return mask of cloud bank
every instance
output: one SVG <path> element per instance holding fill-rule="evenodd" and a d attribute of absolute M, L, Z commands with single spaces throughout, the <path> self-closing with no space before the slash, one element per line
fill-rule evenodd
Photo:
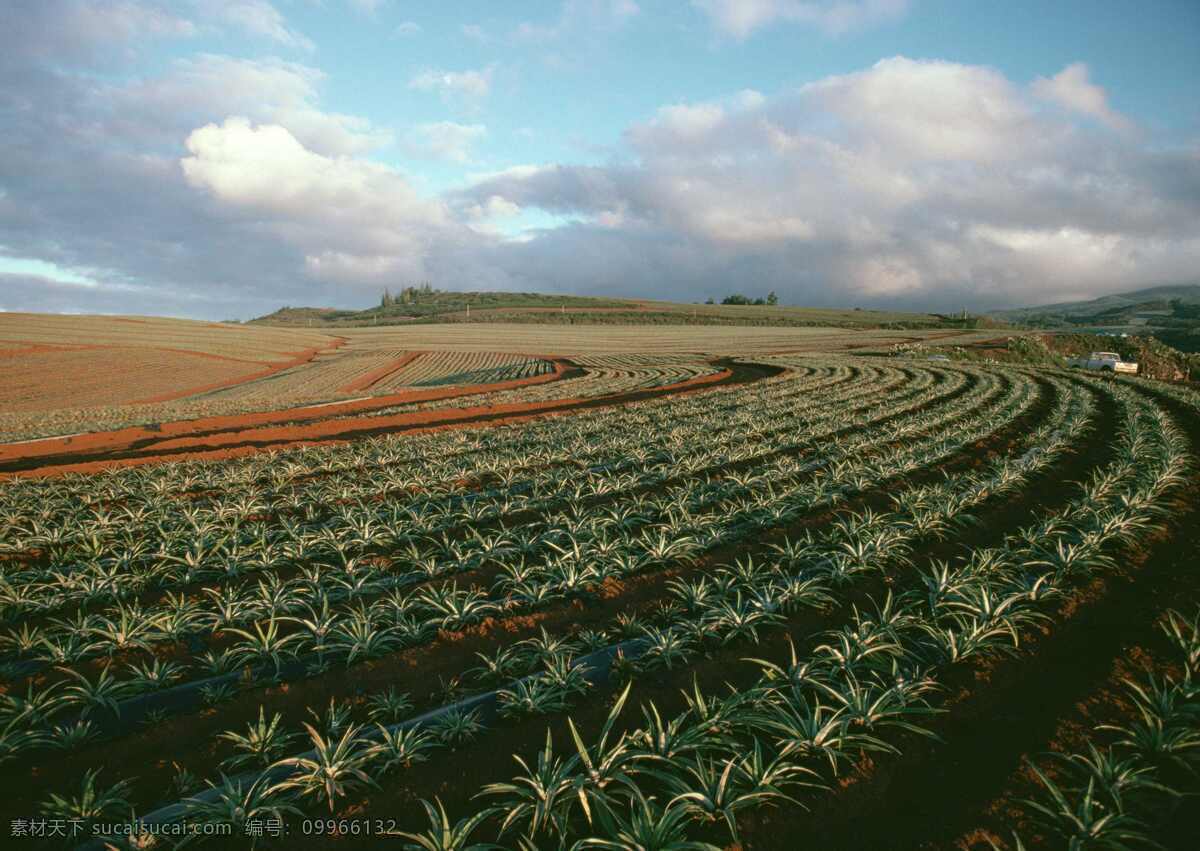
<path fill-rule="evenodd" d="M 0 308 L 163 312 L 219 318 L 260 314 L 284 304 L 365 305 L 383 288 L 425 279 L 446 287 L 647 296 L 693 301 L 734 291 L 777 292 L 784 303 L 951 309 L 1045 302 L 1154 283 L 1194 280 L 1200 261 L 1200 143 L 1165 147 L 1116 111 L 1085 65 L 1074 64 L 1025 84 L 983 66 L 899 57 L 779 92 L 739 91 L 709 101 L 666 104 L 625 129 L 614 155 L 602 164 L 530 163 L 480 177 L 438 196 L 378 155 L 394 149 L 451 163 L 469 163 L 487 130 L 482 123 L 430 122 L 392 129 L 323 106 L 321 71 L 299 61 L 199 53 L 170 63 L 160 74 L 135 77 L 95 73 L 120 64 L 126 47 L 148 39 L 188 41 L 214 27 L 237 27 L 305 54 L 304 39 L 260 2 L 194 2 L 190 16 L 149 0 L 86 4 L 57 0 L 35 8 L 71 18 L 75 26 L 0 31 L 0 255 L 87 270 L 85 284 L 0 273 Z M 479 101 L 491 92 L 490 69 L 420 72 L 409 85 L 457 101 Z M 705 3 L 734 36 L 775 19 L 807 19 L 809 4 Z M 540 210 L 559 225 L 506 236 L 503 224 Z M 898 5 L 859 3 L 856 21 Z M 632 16 L 637 6 L 619 3 L 599 7 Z"/>
<path fill-rule="evenodd" d="M 1093 94 L 1082 99 L 1076 65 L 1054 78 L 1068 94 L 1045 105 L 1046 86 L 1039 81 L 1029 91 L 988 68 L 896 57 L 857 73 L 829 78 L 770 98 L 748 91 L 721 102 L 670 105 L 625 132 L 629 161 L 606 167 L 542 166 L 493 176 L 459 193 L 465 199 L 497 198 L 574 217 L 580 222 L 499 253 L 501 267 L 515 276 L 531 266 L 551 274 L 539 255 L 588 256 L 589 241 L 613 248 L 605 276 L 571 263 L 555 277 L 597 290 L 606 277 L 623 289 L 693 298 L 735 289 L 776 290 L 794 302 L 951 307 L 1025 303 L 1194 276 L 1200 250 L 1200 146 L 1171 152 L 1141 146 L 1130 137 L 1076 121 L 1078 113 L 1123 130 L 1129 123 Z"/>

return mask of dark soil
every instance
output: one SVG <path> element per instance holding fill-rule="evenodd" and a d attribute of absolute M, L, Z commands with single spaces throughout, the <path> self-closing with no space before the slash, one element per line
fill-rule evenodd
<path fill-rule="evenodd" d="M 810 814 L 789 818 L 770 812 L 748 829 L 747 849 L 781 849 L 795 847 L 780 837 L 802 835 L 829 849 L 986 849 L 985 836 L 1006 840 L 1020 823 L 1016 800 L 1034 791 L 1024 762 L 1050 750 L 1062 749 L 1064 732 L 1083 723 L 1081 710 L 1094 695 L 1110 693 L 1113 675 L 1142 647 L 1158 644 L 1157 622 L 1167 608 L 1193 606 L 1200 598 L 1200 572 L 1195 571 L 1195 554 L 1200 548 L 1200 475 L 1194 475 L 1186 490 L 1176 494 L 1170 507 L 1171 524 L 1136 551 L 1123 553 L 1119 572 L 1095 580 L 1060 605 L 1051 627 L 1023 636 L 1020 656 L 953 670 L 947 679 L 949 712 L 928 725 L 946 744 L 911 738 L 902 745 L 903 757 L 874 760 L 847 789 Z M 1165 826 L 1161 839 L 1169 848 L 1200 848 L 1200 820 L 1182 817 Z M 1200 449 L 1200 417 L 1181 406 L 1163 401 L 1186 429 L 1194 447 Z M 1099 445 L 1086 456 L 1095 464 L 1107 450 Z M 1100 702 L 1101 713 L 1113 710 Z"/>

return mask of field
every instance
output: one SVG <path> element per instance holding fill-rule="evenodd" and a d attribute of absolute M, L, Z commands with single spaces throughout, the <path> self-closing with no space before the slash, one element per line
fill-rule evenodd
<path fill-rule="evenodd" d="M 413 289 L 407 295 L 407 300 L 360 310 L 288 307 L 250 321 L 254 325 L 278 327 L 338 329 L 436 323 L 519 324 L 594 326 L 648 325 L 752 327 L 811 327 L 867 330 L 878 329 L 959 329 L 983 325 L 996 328 L 999 323 L 987 320 L 920 313 L 851 309 L 800 307 L 760 304 L 700 304 L 641 299 L 616 299 L 540 294 L 493 292 L 466 292 Z"/>
<path fill-rule="evenodd" d="M 425 324 L 292 337 L 239 337 L 240 355 L 273 347 L 280 370 L 156 407 L 174 415 L 148 425 L 138 404 L 115 405 L 109 421 L 65 409 L 89 434 L 0 447 L 0 811 L 10 825 L 59 820 L 81 840 L 131 823 L 192 832 L 187 847 L 467 847 L 660 849 L 1197 847 L 1200 752 L 1200 467 L 1200 394 L 1190 385 L 1100 376 L 1033 365 L 887 354 L 898 343 L 970 346 L 988 335 L 819 329 Z M 154 338 L 144 347 L 221 354 L 192 328 L 189 346 Z M 138 344 L 114 330 L 95 351 L 126 353 Z M 28 413 L 17 436 L 42 429 Z"/>
<path fill-rule="evenodd" d="M 196 353 L 174 352 L 137 347 L 109 347 L 100 352 L 96 349 L 40 346 L 14 351 L 0 351 L 5 369 L 0 384 L 0 390 L 7 410 L 14 413 L 49 411 L 69 407 L 85 407 L 133 404 L 189 392 L 197 380 L 219 385 L 242 381 L 261 371 L 261 367 L 252 363 Z M 114 382 L 112 371 L 97 371 L 97 360 L 120 363 L 121 382 Z"/>
<path fill-rule="evenodd" d="M 832 328 L 729 328 L 602 326 L 573 329 L 516 324 L 349 328 L 330 334 L 297 329 L 124 317 L 67 317 L 0 313 L 0 441 L 21 441 L 106 430 L 159 428 L 162 423 L 219 418 L 370 399 L 371 404 L 329 409 L 358 411 L 426 400 L 431 390 L 457 388 L 459 392 L 433 394 L 438 398 L 507 389 L 517 382 L 537 382 L 569 365 L 555 366 L 555 352 L 581 356 L 623 353 L 689 355 L 699 372 L 715 357 L 765 351 L 827 351 L 848 348 L 883 348 L 899 342 L 936 341 L 968 342 L 995 336 L 995 332 L 945 331 L 849 331 Z"/>

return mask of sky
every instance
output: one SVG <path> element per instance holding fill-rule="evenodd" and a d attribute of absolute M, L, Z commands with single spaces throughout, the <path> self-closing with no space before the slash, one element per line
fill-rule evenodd
<path fill-rule="evenodd" d="M 533 0 L 514 2 L 367 0 L 7 0 L 0 5 L 0 310 L 167 315 L 242 320 L 288 306 L 367 307 L 383 290 L 423 282 L 454 290 L 506 290 L 700 301 L 738 291 L 756 297 L 775 290 L 782 304 L 933 310 L 1002 308 L 1090 297 L 1145 286 L 1200 281 L 1200 2 L 1074 0 L 992 3 L 943 0 Z"/>

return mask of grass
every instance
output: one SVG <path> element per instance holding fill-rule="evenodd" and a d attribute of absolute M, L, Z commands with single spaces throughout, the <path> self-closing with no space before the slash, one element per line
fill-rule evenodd
<path fill-rule="evenodd" d="M 412 303 L 379 306 L 357 311 L 322 308 L 285 308 L 254 320 L 249 324 L 286 327 L 335 328 L 433 323 L 515 323 L 545 325 L 699 325 L 791 327 L 830 327 L 852 329 L 915 329 L 996 327 L 999 323 L 977 317 L 963 317 L 926 313 L 777 306 L 695 304 L 639 299 L 618 300 L 573 296 L 518 293 L 431 292 L 414 294 Z"/>

